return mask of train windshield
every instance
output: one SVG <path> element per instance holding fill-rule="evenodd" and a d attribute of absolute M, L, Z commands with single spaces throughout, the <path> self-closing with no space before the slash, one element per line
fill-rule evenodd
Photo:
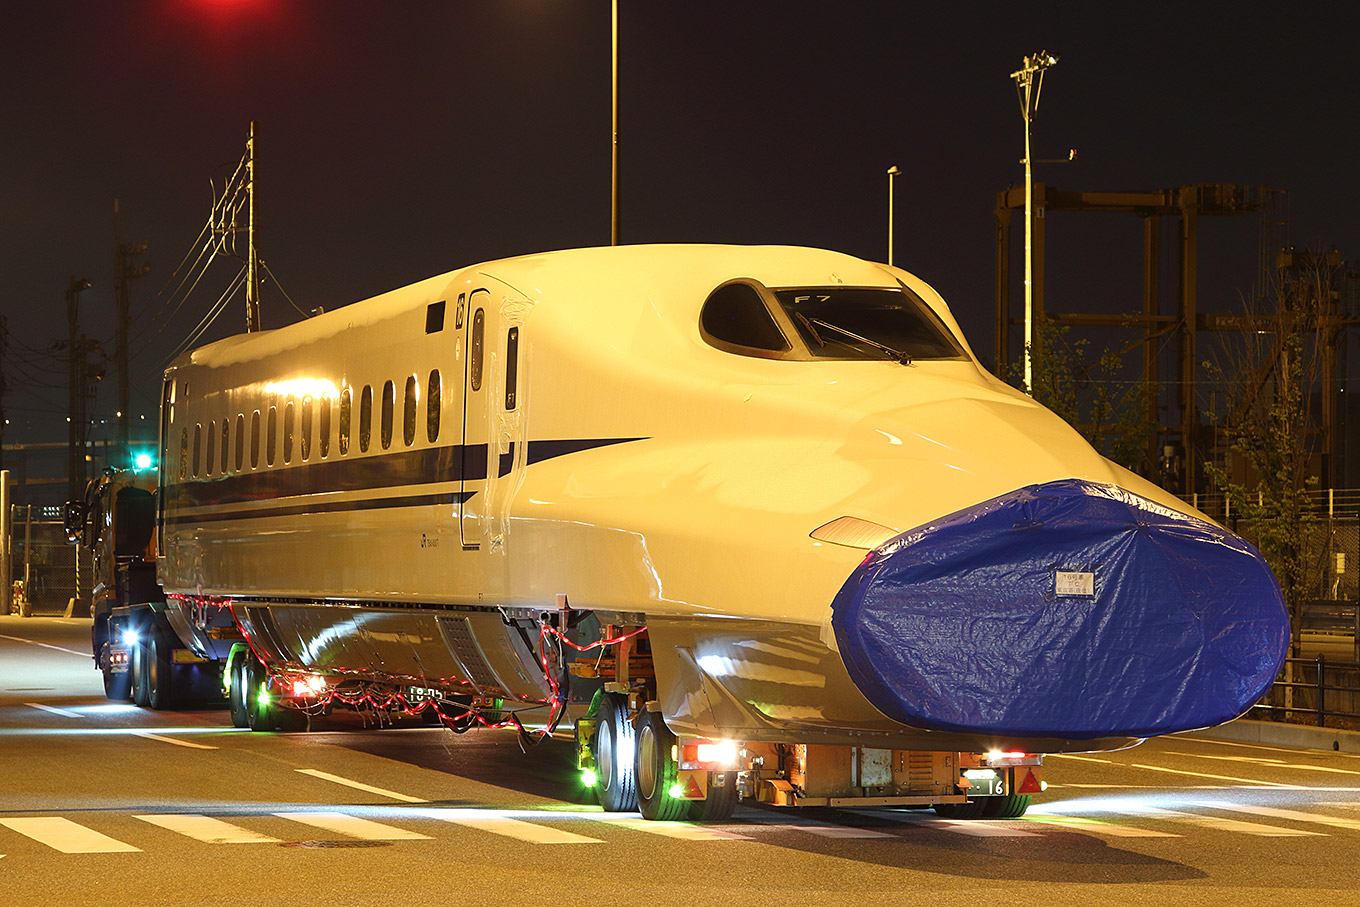
<path fill-rule="evenodd" d="M 906 288 L 826 288 L 778 289 L 772 291 L 814 357 L 829 359 L 895 359 L 901 362 L 962 358 L 964 352 L 947 328 L 921 299 Z"/>

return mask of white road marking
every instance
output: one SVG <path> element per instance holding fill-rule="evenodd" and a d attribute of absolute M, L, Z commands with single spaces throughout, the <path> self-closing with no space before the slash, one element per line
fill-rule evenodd
<path fill-rule="evenodd" d="M 1206 816 L 1148 806 L 1130 806 L 1129 811 L 1136 812 L 1156 817 L 1181 819 L 1213 829 L 1269 837 L 1312 836 L 1325 836 L 1325 833 L 1286 828 L 1212 816 Z"/>
<path fill-rule="evenodd" d="M 167 743 L 183 747 L 202 749 L 217 749 L 217 747 L 210 745 L 201 744 L 143 731 L 129 731 L 131 735 Z"/>
<path fill-rule="evenodd" d="M 0 819 L 0 824 L 47 846 L 64 853 L 98 853 L 141 852 L 139 848 L 132 846 L 60 817 L 23 817 Z"/>
<path fill-rule="evenodd" d="M 24 703 L 30 707 L 65 717 L 76 718 L 80 718 L 84 717 L 80 713 L 70 710 L 38 703 L 31 703 Z"/>
<path fill-rule="evenodd" d="M 509 817 L 489 810 L 450 808 L 422 810 L 421 815 L 464 826 L 537 844 L 559 844 L 604 843 L 598 839 Z"/>
<path fill-rule="evenodd" d="M 356 781 L 315 769 L 295 769 L 300 773 L 346 786 L 398 800 L 403 802 L 418 803 L 425 803 L 429 800 L 414 797 Z"/>
<path fill-rule="evenodd" d="M 59 646 L 43 643 L 28 639 L 0 634 L 0 639 L 7 639 L 12 640 L 67 653 L 85 658 L 94 658 L 90 652 L 83 652 L 67 649 Z"/>
<path fill-rule="evenodd" d="M 134 815 L 135 818 L 206 843 L 223 844 L 280 843 L 279 839 L 248 830 L 218 819 L 201 815 L 187 814 L 169 814 L 167 815 Z"/>
<path fill-rule="evenodd" d="M 1190 742 L 1248 749 L 1255 749 L 1273 752 L 1287 753 L 1296 756 L 1307 754 L 1324 754 L 1330 757 L 1339 757 L 1345 759 L 1360 759 L 1360 754 L 1333 751 L 1329 750 L 1312 750 L 1302 747 L 1290 748 L 1265 745 L 1196 737 L 1189 738 L 1179 735 L 1171 735 L 1185 742 Z"/>
<path fill-rule="evenodd" d="M 871 813 L 857 810 L 851 810 L 857 814 L 870 815 L 920 827 L 977 837 L 1037 837 L 1041 834 L 1007 825 L 998 824 L 994 821 L 978 820 L 954 819 L 900 813 L 876 812 Z"/>
<path fill-rule="evenodd" d="M 862 839 L 899 837 L 890 833 L 869 829 L 846 826 L 800 817 L 790 821 L 790 817 L 750 812 L 743 812 L 738 819 L 760 824 L 765 827 L 783 830 L 794 830 L 831 838 L 851 838 Z"/>
<path fill-rule="evenodd" d="M 1036 822 L 1064 827 L 1079 831 L 1085 831 L 1117 837 L 1182 837 L 1175 833 L 1159 831 L 1132 826 L 1118 825 L 1081 817 L 1057 815 L 1043 815 L 1039 816 L 1026 817 L 1024 821 Z"/>
<path fill-rule="evenodd" d="M 1326 826 L 1351 830 L 1360 830 L 1360 820 L 1333 817 L 1294 810 L 1263 806 L 1251 806 L 1242 804 L 1208 801 L 1193 803 L 1197 808 L 1214 809 L 1237 812 L 1304 823 L 1320 824 Z"/>
<path fill-rule="evenodd" d="M 1086 756 L 1082 756 L 1071 754 L 1047 754 L 1046 759 L 1058 758 L 1062 759 L 1103 764 L 1115 764 L 1114 760 L 1104 759 Z"/>
<path fill-rule="evenodd" d="M 1168 752 L 1169 755 L 1242 763 L 1270 768 L 1352 775 L 1360 775 L 1360 771 L 1321 766 L 1308 765 L 1288 762 L 1284 760 L 1271 758 L 1234 755 L 1219 755 L 1178 752 Z"/>
<path fill-rule="evenodd" d="M 430 836 L 365 819 L 334 812 L 281 812 L 273 815 L 286 819 L 363 840 L 431 840 Z"/>
<path fill-rule="evenodd" d="M 697 841 L 736 840 L 751 840 L 748 836 L 684 822 L 668 822 L 629 817 L 605 820 L 613 824 L 643 832 L 682 840 Z"/>
<path fill-rule="evenodd" d="M 1232 782 L 1266 788 L 1301 790 L 1305 789 L 1297 785 L 1288 784 L 1233 777 L 1187 771 L 1134 763 L 1130 767 L 1190 777 Z"/>

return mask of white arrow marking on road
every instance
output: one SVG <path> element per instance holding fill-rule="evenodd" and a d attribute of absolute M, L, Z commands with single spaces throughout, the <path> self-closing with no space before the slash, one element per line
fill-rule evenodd
<path fill-rule="evenodd" d="M 414 797 L 373 786 L 315 769 L 296 769 L 297 772 L 357 789 L 405 802 L 416 803 L 425 803 L 429 800 Z"/>
<path fill-rule="evenodd" d="M 1178 818 L 1211 828 L 1260 836 L 1280 837 L 1293 836 L 1326 836 L 1324 833 L 1286 828 L 1217 817 L 1200 815 L 1147 806 L 1130 806 L 1130 811 L 1141 813 L 1156 817 Z"/>
<path fill-rule="evenodd" d="M 85 717 L 77 712 L 70 710 L 38 703 L 24 703 L 28 706 L 65 717 L 78 718 Z"/>
<path fill-rule="evenodd" d="M 1036 815 L 1025 817 L 1024 821 L 1055 825 L 1079 831 L 1086 831 L 1118 837 L 1182 837 L 1174 833 L 1152 830 L 1134 826 L 1116 825 L 1082 817 L 1053 815 Z"/>
<path fill-rule="evenodd" d="M 96 853 L 141 852 L 139 848 L 132 846 L 60 817 L 25 817 L 0 819 L 0 824 L 49 847 L 64 853 Z"/>
<path fill-rule="evenodd" d="M 1172 769 L 1142 764 L 1132 764 L 1131 767 L 1160 772 L 1192 777 L 1240 783 L 1259 787 L 1281 789 L 1304 790 L 1303 786 L 1226 776 Z"/>

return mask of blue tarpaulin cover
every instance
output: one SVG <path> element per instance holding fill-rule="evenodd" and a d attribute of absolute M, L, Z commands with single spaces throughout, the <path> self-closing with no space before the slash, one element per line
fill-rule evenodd
<path fill-rule="evenodd" d="M 1074 479 L 1022 488 L 900 535 L 874 551 L 844 585 L 833 604 L 833 628 L 850 676 L 874 706 L 894 720 L 925 729 L 1084 739 L 1149 736 L 1221 724 L 1244 713 L 1274 681 L 1286 654 L 1291 628 L 1278 586 L 1263 558 L 1251 545 L 1223 529 L 1116 487 Z"/>

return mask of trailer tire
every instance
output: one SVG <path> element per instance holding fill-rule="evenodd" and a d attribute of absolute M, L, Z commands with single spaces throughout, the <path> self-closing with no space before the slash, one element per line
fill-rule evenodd
<path fill-rule="evenodd" d="M 244 657 L 243 674 L 245 682 L 242 687 L 247 717 L 247 726 L 253 731 L 273 731 L 272 710 L 267 701 L 262 701 L 267 673 L 262 663 L 252 654 L 248 654 Z"/>
<path fill-rule="evenodd" d="M 723 821 L 730 818 L 738 800 L 737 779 L 737 772 L 731 771 L 721 773 L 709 772 L 706 799 L 688 801 L 687 818 L 692 821 L 709 822 Z M 712 782 L 715 775 L 721 775 L 724 779 L 722 783 L 716 786 Z"/>
<path fill-rule="evenodd" d="M 1024 815 L 1032 800 L 1032 795 L 1024 794 L 988 798 L 984 801 L 984 817 L 992 819 L 1005 819 L 1018 818 Z"/>
<path fill-rule="evenodd" d="M 625 697 L 618 694 L 604 694 L 593 747 L 598 781 L 596 791 L 600 806 L 607 812 L 633 811 L 638 808 L 635 753 L 636 747 L 635 729 L 628 717 Z"/>
<path fill-rule="evenodd" d="M 682 818 L 688 809 L 689 801 L 676 798 L 669 791 L 678 778 L 678 768 L 673 752 L 677 742 L 675 736 L 666 725 L 661 713 L 643 710 L 638 717 L 636 727 L 636 778 L 638 807 L 643 817 L 650 820 L 670 821 Z"/>
<path fill-rule="evenodd" d="M 233 726 L 239 728 L 249 728 L 249 721 L 246 702 L 247 698 L 245 665 L 250 656 L 248 651 L 237 654 L 230 664 L 229 708 Z"/>
<path fill-rule="evenodd" d="M 132 701 L 139 707 L 148 707 L 149 699 L 149 687 L 147 681 L 147 672 L 146 663 L 148 659 L 148 654 L 145 640 L 139 639 L 130 646 L 130 661 L 129 672 Z"/>
<path fill-rule="evenodd" d="M 147 691 L 146 700 L 149 707 L 154 710 L 169 709 L 175 702 L 175 670 L 171 655 L 172 649 L 171 645 L 162 634 L 153 628 L 146 646 L 146 657 L 145 671 Z"/>
<path fill-rule="evenodd" d="M 977 819 L 986 817 L 987 804 L 984 799 L 974 799 L 962 804 L 935 804 L 932 809 L 941 817 L 955 819 Z"/>

